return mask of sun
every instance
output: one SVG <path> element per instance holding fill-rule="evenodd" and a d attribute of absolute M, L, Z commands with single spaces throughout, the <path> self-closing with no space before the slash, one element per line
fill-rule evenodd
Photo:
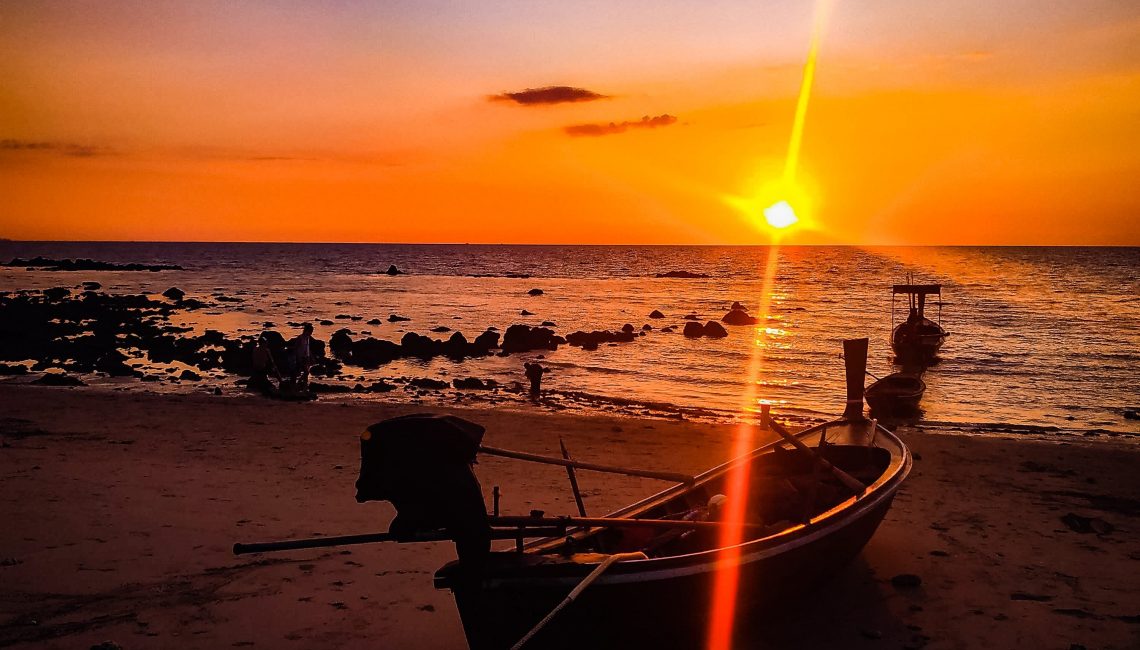
<path fill-rule="evenodd" d="M 794 209 L 786 200 L 781 200 L 763 209 L 763 214 L 768 225 L 776 229 L 783 229 L 791 226 L 799 221 Z"/>

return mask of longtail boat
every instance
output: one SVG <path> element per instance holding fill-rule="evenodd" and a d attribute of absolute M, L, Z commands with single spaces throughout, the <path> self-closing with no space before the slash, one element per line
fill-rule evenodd
<path fill-rule="evenodd" d="M 919 410 L 919 404 L 926 388 L 925 382 L 916 375 L 904 372 L 897 372 L 885 376 L 868 386 L 865 392 L 865 397 L 873 415 L 901 416 L 916 414 Z"/>
<path fill-rule="evenodd" d="M 892 286 L 892 324 L 895 320 L 895 297 L 899 295 L 907 295 L 908 313 L 906 319 L 892 326 L 891 345 L 898 359 L 904 363 L 915 363 L 926 365 L 932 363 L 949 334 L 938 322 L 927 317 L 925 311 L 927 295 L 939 295 L 938 306 L 941 311 L 941 284 L 901 284 Z"/>

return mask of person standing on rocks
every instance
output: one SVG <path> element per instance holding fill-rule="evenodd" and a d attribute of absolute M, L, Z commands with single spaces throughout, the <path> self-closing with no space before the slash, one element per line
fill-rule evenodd
<path fill-rule="evenodd" d="M 302 333 L 292 341 L 293 369 L 292 379 L 296 386 L 307 387 L 309 378 L 309 373 L 312 363 L 311 348 L 313 328 L 312 323 L 305 323 L 302 328 Z"/>
<path fill-rule="evenodd" d="M 535 361 L 534 363 L 525 363 L 524 368 L 527 379 L 530 381 L 530 395 L 533 400 L 540 396 L 540 388 L 542 377 L 546 369 Z"/>
<path fill-rule="evenodd" d="M 282 375 L 276 365 L 266 337 L 262 334 L 257 340 L 253 353 L 252 364 L 253 370 L 248 385 L 249 390 L 256 390 L 267 395 L 274 393 L 277 389 L 268 378 L 271 371 L 276 377 L 279 383 L 283 381 Z"/>

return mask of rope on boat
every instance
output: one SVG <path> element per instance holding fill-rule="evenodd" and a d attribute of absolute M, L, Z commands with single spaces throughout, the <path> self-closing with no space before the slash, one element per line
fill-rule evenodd
<path fill-rule="evenodd" d="M 510 649 L 519 650 L 539 632 L 559 613 L 581 595 L 581 593 L 615 563 L 620 561 L 631 560 L 648 559 L 646 554 L 641 552 L 612 554 L 604 560 L 573 589 L 566 598 L 562 601 Z"/>

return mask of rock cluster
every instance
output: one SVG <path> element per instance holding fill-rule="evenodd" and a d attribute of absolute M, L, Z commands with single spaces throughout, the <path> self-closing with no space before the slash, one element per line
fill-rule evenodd
<path fill-rule="evenodd" d="M 145 271 L 156 272 L 166 270 L 184 270 L 180 265 L 149 265 L 136 263 L 118 264 L 84 258 L 76 259 L 54 259 L 38 256 L 31 259 L 14 258 L 3 266 L 33 268 L 42 271 Z"/>

